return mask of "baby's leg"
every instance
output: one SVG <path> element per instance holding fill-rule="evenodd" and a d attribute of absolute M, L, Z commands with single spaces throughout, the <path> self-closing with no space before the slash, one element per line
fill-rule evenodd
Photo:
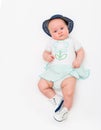
<path fill-rule="evenodd" d="M 50 98 L 54 97 L 56 93 L 55 92 L 52 87 L 53 87 L 53 84 L 50 80 L 50 82 L 44 79 L 40 79 L 38 85 L 39 89 L 46 97 Z"/>
<path fill-rule="evenodd" d="M 48 98 L 49 98 L 49 101 L 53 104 L 55 111 L 58 111 L 62 105 L 63 103 L 63 97 L 57 94 L 56 93 L 54 89 L 53 88 L 53 83 L 45 80 L 44 79 L 40 79 L 39 83 L 38 84 L 39 89 L 43 94 L 44 95 Z"/>
<path fill-rule="evenodd" d="M 72 77 L 68 78 L 66 78 L 62 83 L 62 91 L 64 99 L 64 107 L 68 108 L 69 111 L 72 106 L 73 100 L 73 99 L 75 88 L 76 82 L 76 78 Z"/>

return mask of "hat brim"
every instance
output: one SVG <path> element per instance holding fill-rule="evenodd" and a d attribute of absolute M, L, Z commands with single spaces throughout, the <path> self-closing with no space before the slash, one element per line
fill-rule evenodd
<path fill-rule="evenodd" d="M 48 26 L 49 22 L 54 19 L 59 19 L 57 18 L 64 20 L 66 23 L 68 27 L 69 32 L 70 34 L 73 29 L 74 23 L 70 18 L 62 16 L 63 15 L 55 15 L 53 16 L 49 19 L 44 21 L 42 25 L 42 27 L 45 33 L 51 37 L 51 35 L 49 31 Z"/>

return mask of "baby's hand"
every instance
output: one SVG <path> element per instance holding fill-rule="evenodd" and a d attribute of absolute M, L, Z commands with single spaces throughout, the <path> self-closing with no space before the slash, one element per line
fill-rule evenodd
<path fill-rule="evenodd" d="M 50 54 L 46 56 L 48 57 L 46 58 L 48 62 L 52 62 L 54 60 L 54 56 Z"/>
<path fill-rule="evenodd" d="M 50 53 L 52 52 L 44 51 L 43 56 L 44 60 L 48 62 L 52 62 L 54 60 L 54 56 Z"/>
<path fill-rule="evenodd" d="M 74 62 L 72 64 L 73 68 L 79 68 L 81 64 L 79 60 L 74 60 Z"/>

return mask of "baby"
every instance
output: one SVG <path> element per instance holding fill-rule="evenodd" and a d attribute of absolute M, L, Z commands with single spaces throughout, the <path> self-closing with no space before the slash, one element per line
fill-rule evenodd
<path fill-rule="evenodd" d="M 74 24 L 72 20 L 70 18 L 63 16 L 59 14 L 55 14 L 57 15 L 54 15 L 50 18 L 49 19 L 44 21 L 42 25 L 44 31 L 47 35 L 51 37 L 52 41 L 49 43 L 47 45 L 43 53 L 43 58 L 47 63 L 45 69 L 45 71 L 40 75 L 40 79 L 38 83 L 39 90 L 43 93 L 42 94 L 46 96 L 54 106 L 54 116 L 53 114 L 54 119 L 60 122 L 66 119 L 69 111 L 71 109 L 73 102 L 73 98 L 75 90 L 76 83 L 78 79 L 84 79 L 88 77 L 89 75 L 89 70 L 83 68 L 82 63 L 83 62 L 85 53 L 83 48 L 80 43 L 72 38 L 71 38 L 69 34 L 72 32 Z M 62 95 L 57 94 L 55 88 L 59 88 L 62 93 Z M 57 85 L 58 83 L 58 87 Z"/>

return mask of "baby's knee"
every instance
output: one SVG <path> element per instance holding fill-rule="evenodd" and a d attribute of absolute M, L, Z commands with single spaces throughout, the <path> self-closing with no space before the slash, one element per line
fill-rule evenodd
<path fill-rule="evenodd" d="M 71 97 L 69 98 L 73 97 L 74 93 L 74 89 L 69 89 L 71 88 L 68 89 L 66 85 L 65 87 L 67 88 L 64 88 L 63 93 L 64 96 L 68 98 Z"/>
<path fill-rule="evenodd" d="M 40 91 L 44 90 L 45 88 L 45 84 L 40 80 L 38 83 L 38 87 Z"/>
<path fill-rule="evenodd" d="M 50 85 L 46 80 L 40 79 L 40 81 L 38 83 L 38 87 L 40 91 L 43 91 L 49 88 L 50 86 Z"/>
<path fill-rule="evenodd" d="M 39 90 L 40 89 L 42 85 L 42 84 L 39 80 L 38 85 Z"/>
<path fill-rule="evenodd" d="M 68 90 L 67 93 L 67 97 L 72 97 L 74 95 L 74 91 L 72 90 Z"/>

